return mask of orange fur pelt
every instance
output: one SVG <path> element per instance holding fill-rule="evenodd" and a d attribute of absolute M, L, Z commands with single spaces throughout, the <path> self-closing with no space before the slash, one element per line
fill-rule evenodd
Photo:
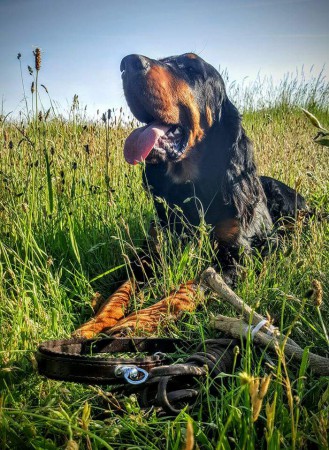
<path fill-rule="evenodd" d="M 91 338 L 101 332 L 104 332 L 116 325 L 119 320 L 123 318 L 128 306 L 131 297 L 135 290 L 135 282 L 129 280 L 124 283 L 106 300 L 97 313 L 94 318 L 93 318 L 78 328 L 72 335 L 87 338 Z"/>
<path fill-rule="evenodd" d="M 145 332 L 149 334 L 157 331 L 159 327 L 164 325 L 169 322 L 177 320 L 183 311 L 193 311 L 197 305 L 197 295 L 198 289 L 196 284 L 192 281 L 183 284 L 169 295 L 150 307 L 132 313 L 125 318 L 124 315 L 126 311 L 130 300 L 135 290 L 135 284 L 132 280 L 128 280 L 113 294 L 108 298 L 97 313 L 94 318 L 79 327 L 73 334 L 73 336 L 91 338 L 102 332 L 105 332 L 112 335 L 125 334 L 133 332 Z"/>
<path fill-rule="evenodd" d="M 159 327 L 171 321 L 177 320 L 183 311 L 193 311 L 197 305 L 196 298 L 198 289 L 196 285 L 192 280 L 186 283 L 181 285 L 178 290 L 174 291 L 168 296 L 164 298 L 155 304 L 140 311 L 134 312 L 117 322 L 116 325 L 109 330 L 111 335 L 115 335 L 133 332 L 141 332 L 152 333 L 158 330 Z"/>

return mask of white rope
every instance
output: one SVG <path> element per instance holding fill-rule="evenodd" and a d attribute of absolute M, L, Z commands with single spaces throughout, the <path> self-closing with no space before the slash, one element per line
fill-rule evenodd
<path fill-rule="evenodd" d="M 251 336 L 252 340 L 253 340 L 256 333 L 261 330 L 262 327 L 266 324 L 267 324 L 268 320 L 266 319 L 264 319 L 261 321 L 254 327 L 253 328 L 251 332 Z"/>
<path fill-rule="evenodd" d="M 268 321 L 267 319 L 263 319 L 255 326 L 250 326 L 248 325 L 245 329 L 244 331 L 245 333 L 246 336 L 250 330 L 251 332 L 251 339 L 253 340 L 255 335 L 259 332 L 264 325 L 268 323 Z M 272 332 L 271 333 L 272 335 Z"/>

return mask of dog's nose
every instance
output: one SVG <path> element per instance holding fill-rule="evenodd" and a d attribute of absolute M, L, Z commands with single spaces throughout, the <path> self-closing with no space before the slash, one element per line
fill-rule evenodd
<path fill-rule="evenodd" d="M 132 71 L 146 71 L 150 66 L 150 60 L 144 56 L 135 54 L 131 54 L 123 58 L 120 65 L 120 70 L 121 72 Z"/>

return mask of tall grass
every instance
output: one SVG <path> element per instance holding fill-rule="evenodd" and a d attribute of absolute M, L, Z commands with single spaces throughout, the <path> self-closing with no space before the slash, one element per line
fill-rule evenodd
<path fill-rule="evenodd" d="M 259 74 L 255 80 L 249 80 L 246 77 L 241 84 L 231 80 L 227 69 L 220 69 L 221 74 L 225 82 L 229 96 L 233 99 L 236 105 L 239 109 L 252 111 L 261 109 L 274 108 L 281 109 L 294 107 L 315 108 L 328 110 L 329 92 L 329 84 L 324 73 L 324 67 L 316 74 L 313 65 L 307 73 L 304 67 L 296 69 L 295 73 L 287 72 L 279 82 L 274 80 L 273 77 Z"/>
<path fill-rule="evenodd" d="M 22 120 L 1 119 L 0 162 L 0 322 L 1 326 L 0 349 L 0 447 L 6 449 L 109 448 L 182 449 L 193 433 L 197 447 L 206 449 L 301 448 L 327 448 L 329 387 L 327 378 L 315 376 L 307 365 L 307 358 L 300 364 L 253 346 L 250 341 L 241 342 L 242 363 L 215 395 L 208 392 L 209 380 L 205 380 L 199 402 L 189 411 L 183 411 L 177 418 L 157 417 L 154 410 L 141 410 L 134 397 L 120 398 L 121 412 L 114 410 L 110 387 L 103 388 L 47 380 L 37 375 L 34 352 L 39 342 L 47 339 L 68 337 L 77 326 L 92 315 L 90 299 L 96 290 L 106 294 L 111 292 L 116 282 L 126 278 L 128 257 L 136 253 L 147 236 L 148 225 L 155 215 L 151 200 L 140 184 L 143 167 L 131 167 L 124 162 L 122 155 L 123 142 L 135 123 L 126 120 L 121 111 L 90 122 L 74 98 L 68 121 L 57 112 L 53 100 L 48 115 L 40 93 L 39 80 L 34 79 L 37 87 L 33 93 L 33 111 L 25 111 Z M 230 89 L 238 101 L 241 96 L 245 105 L 244 126 L 254 142 L 259 172 L 274 176 L 296 188 L 306 197 L 311 207 L 317 210 L 329 210 L 328 168 L 329 151 L 312 142 L 313 128 L 298 107 L 303 106 L 316 113 L 324 127 L 328 127 L 328 86 L 321 74 L 315 84 L 287 78 L 269 93 L 255 82 L 247 93 L 239 86 Z M 248 256 L 237 290 L 245 300 L 263 314 L 269 312 L 283 332 L 291 331 L 293 338 L 302 346 L 322 355 L 329 355 L 324 327 L 328 326 L 328 279 L 329 267 L 328 244 L 329 231 L 327 222 L 312 220 L 308 224 L 299 222 L 278 251 L 264 259 Z M 160 260 L 152 262 L 159 267 L 158 274 L 135 302 L 133 308 L 146 307 L 178 284 L 196 276 L 210 263 L 212 254 L 206 227 L 201 225 L 189 243 L 184 244 L 174 236 L 161 235 Z M 170 325 L 170 331 L 159 330 L 160 334 L 182 337 L 197 345 L 200 341 L 217 335 L 208 325 L 210 316 L 217 313 L 235 315 L 233 311 L 212 295 L 206 295 L 207 302 L 197 311 L 184 316 L 179 323 Z M 267 374 L 272 376 L 266 395 L 259 407 L 259 416 L 255 416 L 256 385 Z M 322 306 L 314 304 L 313 298 L 306 295 L 316 279 L 323 288 Z M 258 109 L 250 102 L 255 98 L 259 98 Z"/>

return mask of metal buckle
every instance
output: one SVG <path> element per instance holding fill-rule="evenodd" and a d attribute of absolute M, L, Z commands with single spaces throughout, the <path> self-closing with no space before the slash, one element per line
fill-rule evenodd
<path fill-rule="evenodd" d="M 163 359 L 167 358 L 167 354 L 160 351 L 158 351 L 154 353 L 154 356 L 158 356 L 158 357 Z"/>
<path fill-rule="evenodd" d="M 135 366 L 130 366 L 120 365 L 115 368 L 115 376 L 123 378 L 122 377 L 130 384 L 136 385 L 144 383 L 147 380 L 149 375 L 147 371 L 139 367 Z M 138 379 L 140 374 L 143 374 L 142 378 Z"/>

